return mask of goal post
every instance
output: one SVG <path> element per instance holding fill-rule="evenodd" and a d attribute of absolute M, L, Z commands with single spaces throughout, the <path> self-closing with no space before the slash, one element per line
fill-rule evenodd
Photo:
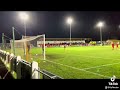
<path fill-rule="evenodd" d="M 2 48 L 3 50 L 5 45 L 4 44 L 4 33 L 2 33 Z"/>
<path fill-rule="evenodd" d="M 43 35 L 38 35 L 42 37 L 42 39 L 39 39 L 37 42 L 37 46 L 41 48 L 42 48 L 43 59 L 45 60 L 46 58 L 46 48 L 45 43 L 46 45 L 45 40 L 45 34 L 41 34 Z"/>
<path fill-rule="evenodd" d="M 44 53 L 43 57 L 44 55 L 44 61 L 46 59 L 45 50 L 45 34 L 43 34 L 43 38 L 44 46 L 44 50 L 43 55 Z"/>

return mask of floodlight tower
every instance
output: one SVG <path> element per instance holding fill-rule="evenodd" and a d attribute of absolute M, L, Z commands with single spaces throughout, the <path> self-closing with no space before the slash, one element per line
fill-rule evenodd
<path fill-rule="evenodd" d="M 19 15 L 20 19 L 23 20 L 24 27 L 25 31 L 25 39 L 26 37 L 26 21 L 28 21 L 29 17 L 29 15 L 28 14 L 24 12 L 20 12 Z M 28 55 L 27 48 L 27 42 L 25 40 L 24 45 L 25 49 L 24 54 L 26 56 L 26 60 Z"/>
<path fill-rule="evenodd" d="M 102 27 L 104 26 L 104 22 L 98 22 L 97 27 L 101 28 L 100 29 L 100 34 L 101 46 L 102 44 Z"/>
<path fill-rule="evenodd" d="M 73 20 L 70 16 L 67 20 L 67 22 L 70 26 L 70 46 L 71 44 L 71 27 Z"/>

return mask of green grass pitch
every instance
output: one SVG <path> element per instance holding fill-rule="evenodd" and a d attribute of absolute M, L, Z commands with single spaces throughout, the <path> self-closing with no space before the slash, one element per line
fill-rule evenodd
<path fill-rule="evenodd" d="M 120 79 L 120 49 L 116 49 L 112 50 L 111 46 L 85 46 L 83 47 L 67 47 L 64 51 L 64 48 L 62 47 L 54 47 L 46 48 L 46 60 L 42 60 L 41 52 L 41 48 L 32 48 L 30 52 L 30 61 L 32 61 L 33 60 L 38 62 L 41 70 L 43 69 L 48 70 L 48 71 L 53 73 L 65 79 L 108 79 L 112 77 L 114 74 L 116 77 L 116 78 Z"/>

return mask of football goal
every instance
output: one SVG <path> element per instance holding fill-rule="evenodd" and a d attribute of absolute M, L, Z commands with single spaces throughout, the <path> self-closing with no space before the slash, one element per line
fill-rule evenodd
<path fill-rule="evenodd" d="M 45 34 L 41 34 L 43 35 L 31 36 L 22 36 L 22 39 L 20 40 L 10 40 L 11 50 L 12 53 L 15 52 L 15 55 L 19 55 L 25 59 L 28 60 L 35 58 L 39 58 L 40 57 L 45 60 L 46 59 L 45 55 L 46 57 L 45 52 Z M 38 45 L 38 40 L 40 42 Z"/>

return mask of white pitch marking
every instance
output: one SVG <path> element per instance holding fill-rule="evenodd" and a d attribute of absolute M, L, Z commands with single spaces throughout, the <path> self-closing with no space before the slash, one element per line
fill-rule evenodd
<path fill-rule="evenodd" d="M 86 70 L 87 69 L 97 68 L 107 66 L 118 64 L 120 64 L 120 62 L 116 63 L 110 64 L 107 64 L 98 66 L 87 68 L 82 68 Z"/>
<path fill-rule="evenodd" d="M 107 76 L 100 74 L 92 72 L 82 69 L 81 69 L 67 65 L 65 65 L 60 63 L 52 62 L 54 61 L 44 60 L 46 61 L 54 63 L 60 65 L 68 67 L 74 69 L 81 71 L 87 72 L 92 74 L 104 77 L 108 78 L 112 78 L 109 76 Z"/>

